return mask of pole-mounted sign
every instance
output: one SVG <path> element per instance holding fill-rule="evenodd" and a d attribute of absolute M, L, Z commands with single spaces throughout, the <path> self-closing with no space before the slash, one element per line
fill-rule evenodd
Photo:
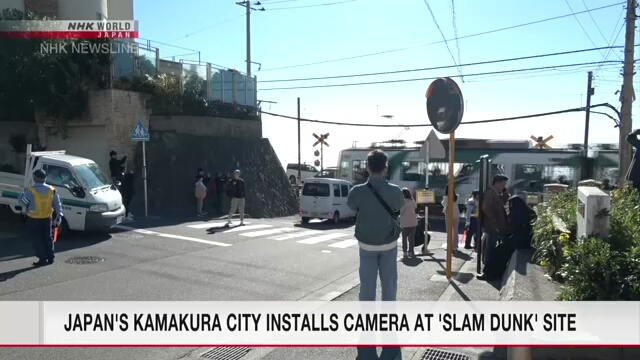
<path fill-rule="evenodd" d="M 464 100 L 460 89 L 456 82 L 449 78 L 440 78 L 433 81 L 428 88 L 426 94 L 426 104 L 428 117 L 435 130 L 443 134 L 449 134 L 449 170 L 448 193 L 446 194 L 448 202 L 447 207 L 447 260 L 446 275 L 447 279 L 451 279 L 452 273 L 452 258 L 454 243 L 460 240 L 453 237 L 454 231 L 454 226 L 459 226 L 454 221 L 453 211 L 458 211 L 457 203 L 454 201 L 455 187 L 454 174 L 455 156 L 455 131 L 461 123 L 464 111 Z"/>
<path fill-rule="evenodd" d="M 550 145 L 546 144 L 554 138 L 553 134 L 549 136 L 548 137 L 543 139 L 540 135 L 540 137 L 536 137 L 532 135 L 530 138 L 535 142 L 534 148 L 542 149 L 546 149 L 549 150 L 553 148 Z"/>
<path fill-rule="evenodd" d="M 329 144 L 325 140 L 329 137 L 329 133 L 318 135 L 314 133 L 313 132 L 313 136 L 318 140 L 313 144 L 313 148 L 320 144 L 320 164 L 319 164 L 321 168 L 320 172 L 322 173 L 323 171 L 323 154 L 324 146 L 329 147 Z M 314 165 L 318 166 L 317 159 Z"/>

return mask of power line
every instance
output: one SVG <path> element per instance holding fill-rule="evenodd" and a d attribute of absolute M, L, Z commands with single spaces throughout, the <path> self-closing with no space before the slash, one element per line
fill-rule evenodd
<path fill-rule="evenodd" d="M 342 87 L 351 86 L 356 86 L 380 84 L 393 83 L 410 82 L 430 80 L 434 80 L 445 76 L 440 76 L 438 77 L 430 77 L 422 78 L 404 79 L 380 81 L 356 83 L 330 84 L 326 85 L 304 86 L 291 87 L 273 88 L 261 89 L 261 91 L 280 90 L 305 89 L 316 88 Z M 603 62 L 597 61 L 599 62 L 592 62 L 572 64 L 567 64 L 534 68 L 518 69 L 507 70 L 470 74 L 465 75 L 466 77 L 470 77 L 486 75 L 505 74 L 536 70 L 547 70 L 589 65 L 596 65 L 604 63 L 614 63 L 619 64 L 619 61 L 607 61 Z M 459 77 L 459 75 L 451 75 L 447 77 Z"/>
<path fill-rule="evenodd" d="M 580 27 L 586 36 L 595 48 L 597 46 L 583 26 L 581 22 L 574 11 L 573 10 L 568 0 L 565 0 L 565 2 L 569 8 L 571 12 L 572 12 L 575 19 L 578 23 Z"/>
<path fill-rule="evenodd" d="M 589 16 L 596 27 L 596 28 L 606 43 L 608 43 L 607 40 L 606 36 L 604 35 L 598 24 L 591 13 L 589 11 Z M 587 5 L 584 0 L 581 0 L 585 8 L 585 9 L 589 10 L 588 6 Z M 622 60 L 621 58 L 620 60 Z M 614 28 L 615 30 L 615 27 Z"/>
<path fill-rule="evenodd" d="M 619 18 L 614 27 L 614 31 L 612 33 L 608 42 L 609 45 L 613 45 L 617 40 L 621 34 L 622 30 L 625 26 L 625 22 L 623 21 L 617 34 L 615 32 L 615 30 L 620 22 L 624 17 L 625 13 L 625 9 L 623 8 Z M 608 59 L 608 58 L 613 50 L 614 49 L 609 49 L 605 54 L 601 60 L 603 61 Z M 594 72 L 595 73 L 601 69 L 597 68 Z M 615 40 L 613 37 L 615 33 L 616 34 Z M 621 57 L 617 54 L 618 58 L 620 58 Z"/>
<path fill-rule="evenodd" d="M 455 0 L 451 0 L 452 22 L 457 53 L 458 64 L 461 64 L 461 55 L 458 37 L 458 33 L 456 17 L 455 4 Z M 460 73 L 462 76 L 462 71 L 460 67 Z"/>
<path fill-rule="evenodd" d="M 463 39 L 475 37 L 514 29 L 565 18 L 576 15 L 601 10 L 608 8 L 625 4 L 625 1 L 616 3 L 571 14 L 567 14 L 516 25 L 506 27 L 458 37 L 457 39 Z M 444 43 L 443 41 L 434 42 L 407 47 L 388 50 L 378 52 L 347 57 L 310 63 L 286 66 L 268 69 L 263 69 L 261 72 L 309 66 L 318 65 L 322 64 L 349 60 L 367 57 L 408 50 L 414 49 L 437 44 Z M 456 39 L 447 39 L 449 41 Z"/>
<path fill-rule="evenodd" d="M 345 123 L 307 119 L 284 115 L 261 111 L 262 114 L 294 120 L 298 120 L 305 122 L 332 125 L 346 126 L 365 127 L 394 128 L 403 127 L 432 127 L 432 124 L 399 125 L 389 124 L 375 124 L 353 123 Z M 463 122 L 460 124 L 464 125 L 483 124 L 517 120 L 540 117 L 555 115 L 573 112 L 578 112 L 585 111 L 586 107 L 581 107 L 577 108 L 574 108 L 550 112 L 540 113 L 520 116 L 494 119 L 471 121 Z M 596 105 L 592 105 L 590 108 L 595 108 L 605 106 L 607 104 L 600 104 Z"/>
<path fill-rule="evenodd" d="M 308 8 L 326 6 L 330 6 L 342 4 L 357 1 L 355 0 L 346 0 L 344 1 L 343 1 L 328 3 L 310 5 L 296 6 L 289 7 L 273 8 L 269 8 L 265 11 L 284 10 L 299 9 L 304 8 Z"/>
<path fill-rule="evenodd" d="M 355 74 L 320 77 L 307 78 L 285 79 L 258 81 L 262 83 L 283 82 L 302 81 L 321 80 L 346 78 L 372 76 L 396 74 L 414 72 L 436 70 L 447 69 L 457 67 L 484 65 L 515 61 L 534 59 L 548 57 L 575 54 L 594 51 L 599 51 L 603 49 L 609 49 L 612 47 L 600 47 L 598 48 L 593 48 L 567 51 L 526 56 L 503 59 L 485 61 L 466 64 L 449 65 L 434 67 L 390 71 L 373 73 Z M 616 48 L 624 48 L 624 46 L 616 46 Z"/>
<path fill-rule="evenodd" d="M 428 2 L 428 0 L 424 0 L 424 4 L 425 3 L 437 29 L 440 33 L 444 42 L 445 45 L 453 61 L 454 65 L 456 65 L 458 72 L 461 77 L 461 78 L 464 83 L 464 79 L 462 77 L 462 72 L 460 67 L 458 66 L 455 58 L 449 47 L 446 37 L 441 29 L 433 12 Z"/>

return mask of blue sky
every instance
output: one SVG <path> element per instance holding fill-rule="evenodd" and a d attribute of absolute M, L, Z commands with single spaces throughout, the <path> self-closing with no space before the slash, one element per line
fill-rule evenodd
<path fill-rule="evenodd" d="M 345 0 L 263 0 L 266 11 L 252 13 L 252 60 L 261 63 L 262 70 L 253 65 L 253 74 L 258 75 L 258 98 L 278 103 L 263 106 L 263 110 L 295 117 L 297 96 L 301 98 L 303 118 L 358 123 L 390 123 L 382 115 L 394 115 L 393 122 L 405 125 L 428 123 L 424 95 L 430 80 L 361 86 L 268 91 L 267 88 L 361 82 L 457 75 L 457 69 L 451 69 L 355 78 L 281 83 L 260 83 L 260 81 L 341 75 L 453 65 L 459 46 L 461 64 L 589 48 L 607 46 L 619 35 L 613 45 L 624 45 L 623 4 L 584 14 L 481 36 L 448 42 L 454 59 L 444 44 L 417 47 L 407 50 L 318 65 L 275 70 L 270 69 L 355 56 L 441 41 L 442 37 L 424 0 L 358 0 L 337 5 L 300 8 L 295 7 L 331 3 Z M 618 96 L 613 94 L 621 85 L 620 64 L 599 67 L 595 65 L 541 72 L 513 74 L 456 78 L 467 103 L 464 120 L 479 120 L 544 112 L 584 106 L 588 70 L 595 71 L 593 104 L 604 102 L 619 106 Z M 231 0 L 181 0 L 180 5 L 149 0 L 135 0 L 135 14 L 143 38 L 200 51 L 202 60 L 246 72 L 245 58 L 246 53 L 244 9 Z M 531 2 L 508 0 L 455 0 L 457 33 L 459 37 L 600 7 L 621 2 L 614 0 L 542 0 Z M 455 135 L 462 138 L 527 139 L 532 135 L 541 136 L 555 135 L 552 145 L 583 142 L 584 113 L 576 113 L 493 124 L 461 126 Z M 325 154 L 325 166 L 336 166 L 338 150 L 351 146 L 355 140 L 361 145 L 395 137 L 402 129 L 382 129 L 302 124 L 302 161 L 313 162 L 312 133 L 330 133 L 330 147 Z M 504 70 L 602 61 L 608 51 L 593 52 L 489 65 L 461 67 L 463 75 Z M 270 139 L 282 163 L 297 161 L 297 129 L 295 121 L 263 116 L 263 134 Z M 446 39 L 455 38 L 450 0 L 430 0 L 429 4 Z M 592 115 L 590 142 L 617 142 L 618 133 L 610 119 L 599 115 Z M 412 128 L 401 137 L 408 141 L 421 140 L 427 137 L 429 128 Z M 161 56 L 180 55 L 191 52 L 165 45 L 154 45 L 160 48 Z M 624 57 L 620 48 L 608 53 L 607 60 L 619 60 Z M 197 56 L 187 56 L 177 58 L 194 60 Z"/>

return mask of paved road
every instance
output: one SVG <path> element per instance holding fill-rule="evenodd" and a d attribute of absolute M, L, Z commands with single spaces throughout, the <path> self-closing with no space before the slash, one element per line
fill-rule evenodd
<path fill-rule="evenodd" d="M 353 235 L 353 224 L 348 223 L 337 226 L 323 223 L 315 223 L 302 227 L 290 218 L 278 219 L 248 220 L 244 227 L 222 228 L 224 221 L 164 220 L 136 221 L 124 224 L 110 235 L 77 236 L 60 240 L 57 246 L 57 259 L 54 265 L 33 270 L 30 245 L 19 237 L 0 237 L 0 300 L 206 300 L 331 300 L 358 286 L 358 247 Z M 165 359 L 196 358 L 204 349 L 177 348 L 171 349 L 0 349 L 0 358 L 21 360 L 56 359 Z M 413 286 L 421 292 L 423 300 L 437 300 L 448 284 L 435 280 L 426 286 L 408 283 L 401 287 L 400 294 Z M 441 271 L 443 234 L 435 234 L 431 247 L 436 249 L 436 258 L 424 262 L 425 276 Z M 68 264 L 71 259 L 84 256 L 98 257 L 104 260 L 95 264 Z M 266 355 L 268 351 L 252 351 L 248 359 Z"/>

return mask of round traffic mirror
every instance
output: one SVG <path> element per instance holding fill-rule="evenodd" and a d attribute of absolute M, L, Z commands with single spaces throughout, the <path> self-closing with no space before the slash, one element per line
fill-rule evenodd
<path fill-rule="evenodd" d="M 443 134 L 448 134 L 456 130 L 461 123 L 464 111 L 464 106 L 463 97 L 459 87 L 455 81 L 450 78 L 440 78 L 433 81 L 428 88 L 426 95 L 427 100 L 426 105 L 429 119 L 435 130 Z"/>

